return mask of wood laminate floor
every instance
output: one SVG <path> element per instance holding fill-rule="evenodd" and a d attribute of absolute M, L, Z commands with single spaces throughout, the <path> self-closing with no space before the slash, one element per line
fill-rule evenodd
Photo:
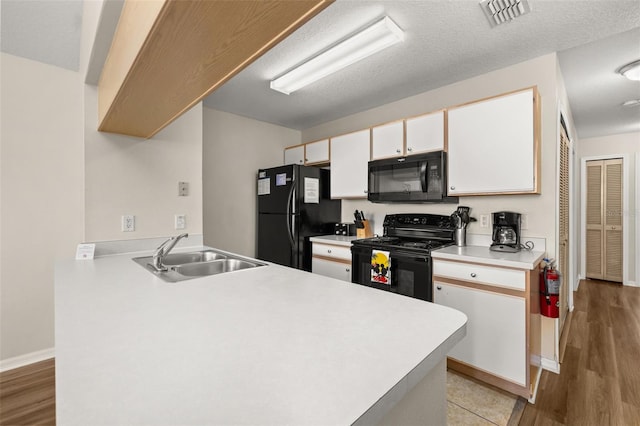
<path fill-rule="evenodd" d="M 12 370 L 0 374 L 0 425 L 4 426 L 23 425 L 55 425 L 55 364 L 54 359 L 50 359 Z"/>
<path fill-rule="evenodd" d="M 574 296 L 574 307 L 563 360 L 559 374 L 543 371 L 535 405 L 527 404 L 520 421 L 520 425 L 569 425 L 593 426 L 619 425 L 640 426 L 640 289 L 603 281 L 583 280 Z"/>

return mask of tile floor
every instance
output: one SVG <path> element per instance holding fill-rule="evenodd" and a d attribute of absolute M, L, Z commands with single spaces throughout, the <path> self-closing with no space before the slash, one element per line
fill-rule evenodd
<path fill-rule="evenodd" d="M 466 426 L 472 425 L 485 426 L 496 425 L 507 426 L 518 401 L 518 397 L 480 384 L 454 372 L 447 370 L 447 383 L 448 425 L 455 426 L 461 425 Z"/>

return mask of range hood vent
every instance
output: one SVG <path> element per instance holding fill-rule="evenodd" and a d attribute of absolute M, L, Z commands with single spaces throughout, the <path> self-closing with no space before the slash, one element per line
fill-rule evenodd
<path fill-rule="evenodd" d="M 511 21 L 516 18 L 530 12 L 531 8 L 527 0 L 484 0 L 479 3 L 481 7 L 492 27 Z"/>

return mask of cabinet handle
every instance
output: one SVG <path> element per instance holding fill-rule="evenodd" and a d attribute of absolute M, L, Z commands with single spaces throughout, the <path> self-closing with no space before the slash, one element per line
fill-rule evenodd
<path fill-rule="evenodd" d="M 396 153 L 400 154 L 398 153 L 401 153 L 401 151 L 402 150 L 398 149 L 397 148 Z"/>
<path fill-rule="evenodd" d="M 440 286 L 435 287 L 438 289 L 436 290 L 440 290 L 443 288 Z"/>
<path fill-rule="evenodd" d="M 348 268 L 345 269 L 346 272 L 350 272 L 350 269 Z"/>
<path fill-rule="evenodd" d="M 368 192 L 368 190 L 364 190 L 364 193 L 367 194 Z"/>
<path fill-rule="evenodd" d="M 330 248 L 329 250 L 328 248 L 327 253 L 331 253 L 332 252 Z"/>
<path fill-rule="evenodd" d="M 472 273 L 469 275 L 473 278 L 475 278 L 477 276 L 476 273 Z"/>
<path fill-rule="evenodd" d="M 407 150 L 408 152 L 412 152 L 412 148 L 410 147 L 408 147 Z"/>
<path fill-rule="evenodd" d="M 455 186 L 450 186 L 451 191 L 452 190 L 455 190 Z"/>

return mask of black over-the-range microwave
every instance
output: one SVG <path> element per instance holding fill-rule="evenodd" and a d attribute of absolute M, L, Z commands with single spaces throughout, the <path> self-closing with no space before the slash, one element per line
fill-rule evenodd
<path fill-rule="evenodd" d="M 370 161 L 368 167 L 369 174 L 368 181 L 368 200 L 372 202 L 383 203 L 399 202 L 406 203 L 427 202 L 458 203 L 458 197 L 447 197 L 446 168 L 446 152 L 438 151 L 402 157 Z"/>

